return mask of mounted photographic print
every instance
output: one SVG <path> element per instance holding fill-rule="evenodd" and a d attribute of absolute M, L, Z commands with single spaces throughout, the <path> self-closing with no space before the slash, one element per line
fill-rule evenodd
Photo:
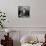
<path fill-rule="evenodd" d="M 28 6 L 18 6 L 18 16 L 19 18 L 28 17 L 30 16 L 30 7 Z"/>

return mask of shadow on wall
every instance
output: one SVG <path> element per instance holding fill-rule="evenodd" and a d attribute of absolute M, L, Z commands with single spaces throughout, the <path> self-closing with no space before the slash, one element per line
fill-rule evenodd
<path fill-rule="evenodd" d="M 21 45 L 20 41 L 14 40 L 13 41 L 13 46 L 21 46 Z"/>

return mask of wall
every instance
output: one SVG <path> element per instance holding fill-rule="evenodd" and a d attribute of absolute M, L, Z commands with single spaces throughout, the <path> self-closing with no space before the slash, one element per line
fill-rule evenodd
<path fill-rule="evenodd" d="M 6 25 L 8 27 L 46 27 L 46 7 L 45 3 L 46 5 L 46 0 L 0 0 L 0 8 L 1 10 L 6 12 L 7 17 L 8 21 Z M 30 6 L 31 8 L 30 7 L 31 13 L 30 11 L 31 17 L 27 18 L 18 18 L 18 6 L 21 6 L 19 5 L 24 6 Z"/>

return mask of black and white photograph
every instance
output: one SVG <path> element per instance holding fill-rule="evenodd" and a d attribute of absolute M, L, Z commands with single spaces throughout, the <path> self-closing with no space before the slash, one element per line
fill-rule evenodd
<path fill-rule="evenodd" d="M 28 6 L 18 6 L 18 17 L 22 18 L 21 17 L 23 18 L 24 17 L 29 17 L 30 15 L 30 7 Z"/>

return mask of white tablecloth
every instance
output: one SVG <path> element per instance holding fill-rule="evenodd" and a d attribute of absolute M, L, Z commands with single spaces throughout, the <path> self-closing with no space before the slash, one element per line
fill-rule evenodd
<path fill-rule="evenodd" d="M 23 46 L 41 46 L 43 44 L 41 43 L 33 44 L 33 45 L 28 43 L 24 43 L 20 45 Z"/>

